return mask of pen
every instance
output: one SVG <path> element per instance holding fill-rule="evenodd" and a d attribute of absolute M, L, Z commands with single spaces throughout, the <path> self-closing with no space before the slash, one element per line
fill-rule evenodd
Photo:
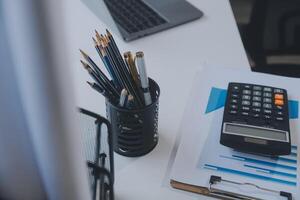
<path fill-rule="evenodd" d="M 140 87 L 140 82 L 138 77 L 138 73 L 133 59 L 132 55 L 130 51 L 124 53 L 124 58 L 127 63 L 129 70 L 130 73 L 132 77 L 138 88 Z"/>
<path fill-rule="evenodd" d="M 132 95 L 128 95 L 128 98 L 126 107 L 130 109 L 134 108 L 134 103 L 135 105 L 134 98 Z"/>
<path fill-rule="evenodd" d="M 119 104 L 121 107 L 125 107 L 123 106 L 126 105 L 127 97 L 128 97 L 128 93 L 126 89 L 123 89 L 121 92 L 120 101 L 119 99 Z"/>
<path fill-rule="evenodd" d="M 143 52 L 137 52 L 136 55 L 136 59 L 137 65 L 139 72 L 140 77 L 141 85 L 143 91 L 145 103 L 145 105 L 150 105 L 152 103 L 149 88 L 149 84 L 146 69 L 145 67 L 144 54 Z"/>

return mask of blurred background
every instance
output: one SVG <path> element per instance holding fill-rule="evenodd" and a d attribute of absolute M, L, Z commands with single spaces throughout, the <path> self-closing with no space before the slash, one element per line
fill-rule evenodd
<path fill-rule="evenodd" d="M 256 71 L 295 77 L 300 77 L 300 0 L 295 0 L 230 0 L 243 43 L 246 50 L 252 71 Z"/>

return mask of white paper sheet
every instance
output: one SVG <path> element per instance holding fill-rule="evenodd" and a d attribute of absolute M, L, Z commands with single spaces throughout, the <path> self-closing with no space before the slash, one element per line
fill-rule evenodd
<path fill-rule="evenodd" d="M 171 179 L 183 182 L 207 187 L 209 179 L 211 175 L 218 175 L 225 179 L 241 182 L 251 182 L 261 186 L 276 190 L 290 192 L 293 194 L 293 199 L 299 199 L 299 148 L 295 148 L 291 151 L 295 153 L 291 156 L 285 156 L 278 160 L 272 160 L 269 158 L 263 158 L 247 154 L 241 154 L 219 144 L 221 124 L 223 113 L 223 108 L 219 108 L 218 110 L 205 114 L 207 104 L 212 87 L 223 89 L 227 89 L 228 82 L 238 82 L 251 83 L 272 86 L 287 89 L 289 100 L 300 101 L 300 91 L 297 89 L 300 84 L 299 80 L 290 78 L 226 69 L 221 70 L 205 69 L 197 74 L 191 96 L 186 108 L 180 130 L 182 136 L 180 144 L 171 173 Z M 269 193 L 262 192 L 250 187 L 234 187 L 224 185 L 225 188 L 230 191 L 258 197 L 265 199 L 285 199 Z M 300 144 L 299 129 L 300 123 L 299 119 L 290 119 L 291 135 L 293 144 L 299 146 Z M 257 164 L 256 160 L 261 160 L 277 164 L 277 166 L 268 166 Z M 217 171 L 216 166 L 243 172 L 242 174 L 232 173 L 225 170 Z M 255 174 L 255 176 L 249 176 L 244 174 L 247 173 Z M 242 161 L 241 158 L 245 159 L 245 156 L 249 161 Z M 259 168 L 270 169 L 268 171 Z M 261 176 L 267 177 L 264 180 Z"/>

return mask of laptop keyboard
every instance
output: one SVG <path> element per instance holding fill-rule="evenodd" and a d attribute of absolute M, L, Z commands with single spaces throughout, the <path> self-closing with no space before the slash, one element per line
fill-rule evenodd
<path fill-rule="evenodd" d="M 129 33 L 134 33 L 158 26 L 167 22 L 165 19 L 164 19 L 157 13 L 151 8 L 147 5 L 141 0 L 104 0 L 114 20 L 124 29 Z"/>

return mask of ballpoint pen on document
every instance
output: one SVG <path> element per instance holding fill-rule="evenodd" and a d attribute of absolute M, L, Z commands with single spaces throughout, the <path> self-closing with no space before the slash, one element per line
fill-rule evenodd
<path fill-rule="evenodd" d="M 136 55 L 136 61 L 139 72 L 140 77 L 141 85 L 143 91 L 145 103 L 145 105 L 150 105 L 152 103 L 149 89 L 149 85 L 148 78 L 145 65 L 144 57 L 144 53 L 142 52 L 137 52 Z"/>
<path fill-rule="evenodd" d="M 121 92 L 120 101 L 119 99 L 119 104 L 122 108 L 123 107 L 127 104 L 126 103 L 128 95 L 128 93 L 126 89 L 123 89 Z"/>

